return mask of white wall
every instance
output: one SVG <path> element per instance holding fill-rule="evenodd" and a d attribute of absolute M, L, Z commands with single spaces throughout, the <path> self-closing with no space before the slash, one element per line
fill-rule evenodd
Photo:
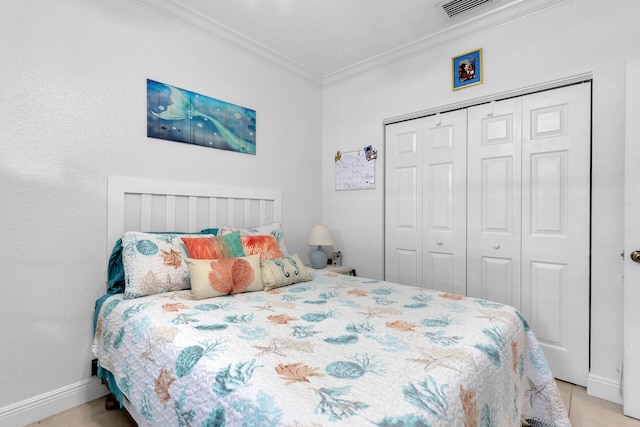
<path fill-rule="evenodd" d="M 106 184 L 108 175 L 128 175 L 278 189 L 283 192 L 283 224 L 289 247 L 306 258 L 306 241 L 311 225 L 321 221 L 320 137 L 321 133 L 321 90 L 282 70 L 249 57 L 198 32 L 125 0 L 51 0 L 0 1 L 0 425 L 2 416 L 55 399 L 56 391 L 71 393 L 89 386 L 94 300 L 106 290 Z M 257 110 L 257 156 L 146 138 L 146 78 L 159 81 Z"/>
<path fill-rule="evenodd" d="M 636 21 L 640 13 L 640 2 L 633 0 L 606 2 L 595 0 L 566 1 L 558 6 L 517 21 L 453 41 L 400 62 L 373 70 L 332 84 L 324 90 L 322 167 L 323 179 L 323 221 L 331 226 L 336 248 L 343 251 L 344 262 L 356 268 L 359 275 L 383 279 L 383 174 L 384 168 L 383 123 L 385 119 L 516 90 L 586 73 L 593 74 L 592 205 L 591 372 L 589 379 L 589 393 L 613 400 L 619 400 L 618 386 L 622 355 L 622 264 L 623 234 L 624 76 L 626 59 L 640 56 Z M 354 150 L 370 144 L 379 150 L 375 190 L 334 192 L 334 156 L 336 152 Z M 451 88 L 451 57 L 483 47 L 484 84 L 453 92 Z"/>

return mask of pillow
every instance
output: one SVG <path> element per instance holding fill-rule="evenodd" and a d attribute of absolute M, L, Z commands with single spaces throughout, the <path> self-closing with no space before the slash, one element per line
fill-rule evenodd
<path fill-rule="evenodd" d="M 188 268 L 184 260 L 188 255 L 177 234 L 167 233 L 160 234 L 137 232 L 125 232 L 121 240 L 122 261 L 124 268 L 124 298 L 129 299 L 163 292 L 186 289 L 190 286 Z"/>
<path fill-rule="evenodd" d="M 192 295 L 193 299 L 201 299 L 246 292 L 258 291 L 263 289 L 260 267 L 260 256 L 256 254 L 244 257 L 213 259 L 194 259 L 188 258 L 186 262 L 190 271 Z"/>
<path fill-rule="evenodd" d="M 118 239 L 113 248 L 108 263 L 108 278 L 107 282 L 108 286 L 107 293 L 112 294 L 123 293 L 125 289 L 125 276 L 122 258 L 122 238 Z"/>
<path fill-rule="evenodd" d="M 219 228 L 217 235 L 224 235 L 236 232 L 238 232 L 242 235 L 273 235 L 277 240 L 281 252 L 283 256 L 289 256 L 290 254 L 285 241 L 280 222 L 274 222 L 274 223 L 255 228 L 234 228 L 226 226 Z"/>
<path fill-rule="evenodd" d="M 240 236 L 243 248 L 246 255 L 259 254 L 261 260 L 276 258 L 280 258 L 283 256 L 279 248 L 278 242 L 274 236 L 270 235 L 259 235 L 257 236 Z"/>
<path fill-rule="evenodd" d="M 125 276 L 122 258 L 122 240 L 120 237 L 115 244 L 108 263 L 108 288 L 107 293 L 112 294 L 123 293 L 125 290 Z M 198 234 L 200 233 L 172 232 L 149 232 L 152 234 L 165 234 L 169 235 L 184 234 Z M 202 234 L 216 234 L 218 229 L 216 228 L 212 228 L 210 229 L 205 229 L 200 232 Z"/>
<path fill-rule="evenodd" d="M 184 237 L 181 239 L 185 245 L 188 254 L 190 258 L 199 259 L 212 259 L 240 257 L 245 255 L 239 233 L 235 233 L 222 236 L 196 237 Z"/>
<path fill-rule="evenodd" d="M 263 286 L 265 290 L 268 290 L 301 282 L 313 280 L 297 254 L 294 254 L 288 257 L 277 258 L 266 260 L 260 262 Z"/>
<path fill-rule="evenodd" d="M 214 236 L 218 234 L 218 228 L 208 228 L 200 231 L 200 233 L 205 234 L 209 234 L 214 235 Z"/>

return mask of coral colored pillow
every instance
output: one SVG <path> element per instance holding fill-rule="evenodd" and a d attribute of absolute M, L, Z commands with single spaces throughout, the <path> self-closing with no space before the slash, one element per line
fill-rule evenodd
<path fill-rule="evenodd" d="M 279 248 L 278 242 L 273 235 L 258 235 L 254 236 L 240 236 L 243 249 L 246 255 L 259 254 L 261 260 L 276 258 L 280 258 L 283 256 Z"/>
<path fill-rule="evenodd" d="M 182 238 L 190 258 L 199 259 L 214 259 L 240 257 L 245 255 L 239 233 L 234 233 L 223 236 L 197 237 L 184 237 Z"/>
<path fill-rule="evenodd" d="M 281 224 L 281 223 L 277 221 L 273 223 L 255 228 L 235 228 L 227 226 L 220 227 L 217 234 L 218 236 L 227 235 L 231 233 L 238 232 L 242 235 L 273 235 L 278 242 L 280 250 L 283 256 L 289 256 L 290 254 L 289 250 L 286 244 Z"/>
<path fill-rule="evenodd" d="M 260 256 L 256 254 L 244 257 L 216 259 L 212 260 L 194 259 L 189 258 L 185 260 L 188 265 L 191 281 L 192 298 L 197 299 L 202 299 L 238 293 L 258 291 L 263 289 L 260 267 Z"/>

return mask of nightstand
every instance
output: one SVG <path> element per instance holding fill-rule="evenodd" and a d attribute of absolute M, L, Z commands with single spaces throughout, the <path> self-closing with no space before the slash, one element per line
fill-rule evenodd
<path fill-rule="evenodd" d="M 331 265 L 327 265 L 326 267 L 322 269 L 336 273 L 349 275 L 354 276 L 356 276 L 356 270 L 349 266 L 344 265 L 338 266 Z"/>

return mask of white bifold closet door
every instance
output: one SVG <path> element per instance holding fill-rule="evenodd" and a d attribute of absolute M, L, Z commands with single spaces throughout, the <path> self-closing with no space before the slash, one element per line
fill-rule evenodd
<path fill-rule="evenodd" d="M 515 306 L 522 312 L 538 338 L 556 378 L 586 386 L 589 349 L 590 133 L 590 82 L 513 98 L 386 126 L 385 257 L 385 275 L 387 280 L 487 299 Z"/>
<path fill-rule="evenodd" d="M 423 220 L 422 197 L 422 170 L 421 163 L 423 147 L 422 140 L 422 119 L 417 119 L 386 126 L 385 165 L 385 274 L 386 280 L 414 286 L 422 286 L 423 281 L 422 274 L 422 226 Z"/>
<path fill-rule="evenodd" d="M 386 167 L 385 274 L 386 280 L 466 295 L 466 129 L 467 113 L 465 109 L 395 124 L 386 127 Z"/>
<path fill-rule="evenodd" d="M 590 233 L 590 84 L 581 84 L 469 108 L 468 169 L 467 294 L 515 306 L 522 312 L 535 333 L 556 376 L 569 382 L 586 386 L 588 370 Z"/>
<path fill-rule="evenodd" d="M 468 139 L 468 196 L 467 274 L 470 279 L 467 284 L 467 295 L 508 304 L 520 309 L 521 293 L 521 246 L 522 214 L 521 182 L 522 120 L 522 98 L 515 98 L 469 108 Z"/>

